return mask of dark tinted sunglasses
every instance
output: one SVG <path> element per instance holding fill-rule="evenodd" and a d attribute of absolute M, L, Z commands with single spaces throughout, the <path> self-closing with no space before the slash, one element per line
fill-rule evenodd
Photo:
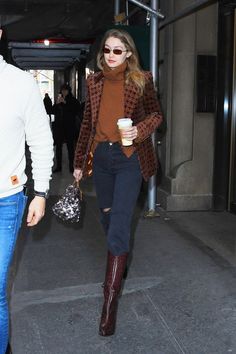
<path fill-rule="evenodd" d="M 114 52 L 112 53 L 116 55 L 120 55 L 124 52 L 127 52 L 127 50 L 115 49 L 110 49 L 106 47 L 103 48 L 103 53 L 106 54 L 110 54 L 110 52 Z"/>

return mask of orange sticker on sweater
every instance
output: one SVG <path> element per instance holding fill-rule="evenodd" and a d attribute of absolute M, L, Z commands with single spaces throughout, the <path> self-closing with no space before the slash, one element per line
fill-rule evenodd
<path fill-rule="evenodd" d="M 10 177 L 12 178 L 11 179 L 12 185 L 15 185 L 19 183 L 18 177 L 15 175 Z"/>

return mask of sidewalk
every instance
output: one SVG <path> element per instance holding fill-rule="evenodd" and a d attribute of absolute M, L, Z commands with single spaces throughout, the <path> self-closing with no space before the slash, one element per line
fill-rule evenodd
<path fill-rule="evenodd" d="M 70 181 L 70 175 L 64 172 L 54 178 L 46 216 L 37 228 L 31 231 L 23 227 L 19 240 L 12 271 L 13 283 L 11 301 L 11 341 L 14 354 L 131 354 L 135 353 L 150 354 L 173 354 L 177 353 L 196 354 L 217 354 L 236 353 L 236 297 L 235 244 L 236 216 L 228 213 L 198 212 L 169 213 L 161 212 L 161 217 L 156 219 L 143 219 L 139 209 L 136 210 L 133 227 L 134 239 L 130 268 L 119 307 L 116 335 L 105 338 L 98 336 L 98 327 L 103 299 L 101 285 L 104 279 L 106 255 L 106 243 L 99 221 L 99 213 L 90 181 L 85 187 L 86 211 L 83 225 L 68 225 L 59 221 L 51 212 L 51 206 L 58 198 L 56 194 L 61 193 Z"/>

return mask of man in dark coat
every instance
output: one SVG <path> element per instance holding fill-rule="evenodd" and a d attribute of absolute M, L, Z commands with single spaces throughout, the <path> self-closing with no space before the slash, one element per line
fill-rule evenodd
<path fill-rule="evenodd" d="M 48 94 L 49 93 L 45 93 L 45 96 L 43 100 L 46 111 L 49 116 L 52 112 L 52 101 Z"/>
<path fill-rule="evenodd" d="M 62 169 L 62 148 L 64 141 L 67 145 L 69 164 L 69 168 L 70 172 L 73 172 L 73 165 L 75 145 L 75 141 L 77 133 L 76 126 L 76 118 L 78 114 L 79 110 L 79 103 L 76 98 L 72 95 L 70 87 L 66 84 L 61 87 L 61 92 L 58 96 L 56 104 L 53 107 L 53 112 L 55 115 L 55 120 L 53 124 L 53 131 L 54 143 L 56 147 L 56 167 L 52 172 L 60 172 Z"/>
<path fill-rule="evenodd" d="M 46 111 L 50 119 L 50 124 L 51 122 L 52 106 L 52 101 L 48 94 L 49 93 L 45 93 L 45 96 L 43 100 L 45 108 Z"/>

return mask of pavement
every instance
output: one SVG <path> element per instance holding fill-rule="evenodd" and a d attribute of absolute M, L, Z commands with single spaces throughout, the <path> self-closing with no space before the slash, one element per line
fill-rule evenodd
<path fill-rule="evenodd" d="M 11 343 L 14 354 L 174 354 L 178 353 L 193 354 L 217 354 L 236 353 L 236 295 L 235 242 L 236 216 L 226 212 L 166 212 L 159 207 L 160 218 L 143 218 L 144 208 L 142 202 L 137 206 L 132 226 L 132 251 L 130 256 L 128 276 L 124 284 L 123 293 L 119 303 L 116 333 L 110 337 L 102 337 L 97 334 L 103 299 L 101 285 L 104 279 L 106 256 L 106 241 L 99 220 L 99 212 L 91 179 L 83 185 L 86 206 L 82 222 L 78 224 L 70 224 L 60 221 L 53 214 L 51 208 L 65 188 L 72 180 L 65 162 L 63 171 L 53 176 L 51 192 L 48 202 L 46 216 L 36 228 L 28 229 L 23 222 L 11 270 L 9 289 L 11 316 Z"/>

